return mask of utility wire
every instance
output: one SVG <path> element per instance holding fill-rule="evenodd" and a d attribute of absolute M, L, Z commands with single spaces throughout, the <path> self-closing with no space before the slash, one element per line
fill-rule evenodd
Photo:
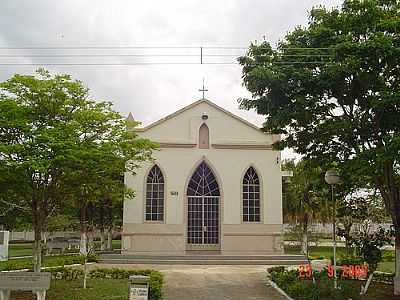
<path fill-rule="evenodd" d="M 202 62 L 204 63 L 196 62 L 135 62 L 131 63 L 0 63 L 0 66 L 123 66 L 144 65 L 238 65 L 238 62 Z M 332 64 L 331 62 L 313 61 L 308 61 L 304 62 L 298 61 L 289 61 L 285 62 L 284 61 L 280 62 L 270 63 L 273 64 L 282 64 L 286 65 L 297 64 Z M 264 63 L 256 64 L 250 64 L 253 66 L 258 66 L 256 65 L 265 66 L 269 64 L 262 64 Z"/>
<path fill-rule="evenodd" d="M 33 47 L 0 47 L 0 65 L 3 66 L 120 66 L 143 65 L 194 65 L 198 64 L 219 65 L 237 65 L 239 62 L 223 61 L 204 61 L 204 58 L 238 57 L 247 55 L 247 53 L 213 53 L 209 54 L 203 52 L 206 50 L 248 50 L 248 47 L 218 46 L 208 46 L 204 47 L 190 46 L 47 46 L 41 47 L 37 46 Z M 275 64 L 324 64 L 330 62 L 324 59 L 329 59 L 332 55 L 322 50 L 332 50 L 329 48 L 289 48 L 282 49 L 283 53 L 277 53 L 275 57 L 283 59 L 279 62 L 271 62 Z M 125 49 L 129 50 L 140 49 L 142 50 L 159 49 L 189 50 L 193 53 L 157 53 L 155 54 L 143 53 L 44 53 L 34 54 L 36 53 L 18 53 L 18 50 L 118 50 Z M 84 62 L 65 60 L 64 59 L 56 61 L 47 59 L 54 58 L 135 58 L 153 58 L 157 57 L 164 58 L 172 57 L 179 58 L 200 58 L 197 62 L 192 60 L 186 61 L 171 61 L 167 60 L 161 61 L 140 61 L 124 62 L 102 61 L 98 62 L 94 61 Z M 38 62 L 34 61 L 28 62 L 17 62 L 23 58 L 45 58 L 44 62 Z M 308 61 L 297 61 L 303 58 L 309 58 L 314 60 Z M 270 63 L 266 62 L 264 63 L 255 63 L 252 65 L 267 65 Z M 285 58 L 293 58 L 294 61 L 285 61 Z M 300 51 L 300 53 L 296 53 L 290 52 L 291 50 Z M 192 51 L 201 50 L 196 54 Z M 264 55 L 267 57 L 273 57 L 273 55 Z M 320 57 L 320 61 L 313 61 Z"/>
<path fill-rule="evenodd" d="M 199 48 L 208 49 L 218 49 L 233 50 L 237 49 L 242 50 L 249 50 L 249 47 L 219 46 L 23 46 L 25 47 L 0 46 L 0 50 L 72 50 L 76 49 L 80 50 L 103 49 L 107 50 L 114 49 L 201 49 Z M 282 48 L 278 50 L 333 50 L 332 48 L 314 47 L 299 47 L 295 48 L 292 47 L 288 48 Z M 269 48 L 261 45 L 257 48 Z"/>

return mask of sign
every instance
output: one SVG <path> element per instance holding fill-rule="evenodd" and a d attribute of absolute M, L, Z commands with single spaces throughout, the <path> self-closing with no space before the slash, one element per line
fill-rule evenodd
<path fill-rule="evenodd" d="M 178 191 L 172 191 L 169 193 L 173 196 L 177 196 L 178 195 Z"/>
<path fill-rule="evenodd" d="M 131 284 L 130 287 L 129 300 L 148 300 L 148 288 L 147 284 Z"/>
<path fill-rule="evenodd" d="M 368 265 L 344 265 L 337 267 L 337 275 L 342 279 L 355 279 L 366 278 L 368 274 Z M 313 271 L 322 271 L 320 270 L 314 270 L 311 264 L 305 265 L 299 265 L 299 278 L 310 279 L 313 277 Z M 326 269 L 327 269 L 327 274 L 329 278 L 334 278 L 334 269 L 333 265 L 328 265 Z"/>
<path fill-rule="evenodd" d="M 26 272 L 5 272 L 0 274 L 0 285 L 1 289 L 10 290 L 28 291 L 37 290 L 46 290 L 50 288 L 50 273 L 40 272 L 42 273 Z"/>
<path fill-rule="evenodd" d="M 10 300 L 11 295 L 11 291 L 31 291 L 36 293 L 36 300 L 45 300 L 46 296 L 46 290 L 50 288 L 50 281 L 51 273 L 44 273 L 22 272 L 8 272 L 6 273 L 0 273 L 0 299 L 5 300 Z"/>

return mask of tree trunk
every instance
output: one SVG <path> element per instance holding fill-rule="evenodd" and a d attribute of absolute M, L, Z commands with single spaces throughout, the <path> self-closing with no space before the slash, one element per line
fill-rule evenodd
<path fill-rule="evenodd" d="M 389 160 L 383 163 L 383 176 L 378 176 L 374 178 L 376 184 L 385 203 L 386 209 L 390 213 L 392 220 L 395 232 L 395 247 L 396 259 L 395 266 L 394 289 L 394 295 L 400 295 L 400 187 L 396 178 L 396 172 L 394 168 L 394 162 Z"/>
<path fill-rule="evenodd" d="M 394 288 L 394 294 L 396 295 L 400 295 L 400 228 L 396 228 L 396 225 L 395 227 L 395 257 L 396 255 L 395 264 L 395 269 Z"/>
<path fill-rule="evenodd" d="M 107 235 L 107 250 L 111 251 L 113 250 L 112 241 L 113 233 L 112 235 L 112 230 L 111 226 L 108 230 Z"/>
<path fill-rule="evenodd" d="M 34 269 L 33 267 L 34 272 L 39 272 L 41 271 L 42 261 L 42 251 L 41 236 L 41 232 L 40 228 L 38 224 L 37 223 L 34 229 L 34 239 L 35 237 L 33 253 L 34 257 L 33 256 L 34 262 Z"/>
<path fill-rule="evenodd" d="M 112 251 L 113 249 L 112 243 L 113 233 L 112 235 L 113 229 L 113 203 L 111 198 L 109 196 L 106 200 L 106 204 L 105 209 L 106 207 L 106 213 L 107 213 L 105 222 L 107 226 L 107 250 Z"/>
<path fill-rule="evenodd" d="M 95 231 L 91 230 L 88 233 L 88 252 L 93 252 L 95 248 L 94 243 L 94 232 Z"/>
<path fill-rule="evenodd" d="M 86 289 L 87 287 L 87 257 L 85 257 L 84 260 L 84 273 L 83 284 L 83 288 Z"/>
<path fill-rule="evenodd" d="M 104 228 L 102 227 L 100 231 L 100 250 L 103 251 L 106 249 L 106 238 Z"/>
<path fill-rule="evenodd" d="M 303 219 L 303 223 L 302 238 L 302 252 L 308 259 L 308 216 L 306 213 Z"/>
<path fill-rule="evenodd" d="M 35 195 L 32 199 L 32 207 L 31 205 L 32 213 L 33 225 L 34 235 L 33 258 L 33 271 L 36 272 L 41 272 L 42 260 L 42 242 L 41 244 L 42 237 L 43 219 L 41 214 L 41 210 L 39 206 L 39 202 Z"/>
<path fill-rule="evenodd" d="M 307 258 L 308 256 L 308 235 L 306 230 L 304 233 L 303 231 L 302 238 L 302 252 Z"/>
<path fill-rule="evenodd" d="M 81 229 L 80 246 L 80 254 L 85 255 L 86 255 L 88 251 L 87 250 L 87 233 L 86 231 Z"/>
<path fill-rule="evenodd" d="M 359 294 L 364 295 L 367 293 L 367 292 L 373 277 L 374 272 L 371 272 L 369 275 L 369 276 L 367 280 L 366 285 L 361 287 L 361 293 Z"/>
<path fill-rule="evenodd" d="M 86 212 L 86 208 L 87 208 L 85 203 L 83 199 L 83 203 L 80 207 L 80 229 L 81 233 L 80 246 L 80 254 L 85 255 L 87 255 L 88 251 L 87 250 L 87 225 Z"/>
<path fill-rule="evenodd" d="M 105 226 L 105 210 L 106 200 L 107 199 L 103 198 L 99 205 L 98 210 L 99 208 L 99 220 L 100 238 L 100 250 L 103 251 L 106 249 L 106 245 Z"/>

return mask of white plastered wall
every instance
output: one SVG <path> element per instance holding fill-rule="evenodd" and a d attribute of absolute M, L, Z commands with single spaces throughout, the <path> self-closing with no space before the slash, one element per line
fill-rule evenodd
<path fill-rule="evenodd" d="M 154 152 L 155 161 L 161 169 L 165 178 L 165 225 L 185 225 L 185 204 L 186 186 L 189 179 L 199 162 L 204 159 L 214 171 L 220 186 L 221 194 L 221 224 L 241 224 L 241 187 L 242 177 L 248 166 L 253 166 L 260 176 L 262 184 L 262 224 L 282 225 L 282 214 L 280 152 L 267 149 L 260 150 L 238 149 L 214 149 L 212 144 L 238 144 L 242 145 L 263 144 L 272 144 L 272 136 L 264 133 L 236 119 L 206 102 L 203 102 L 139 134 L 140 136 L 162 143 L 177 143 L 198 144 L 198 131 L 202 123 L 206 123 L 210 132 L 210 149 L 188 148 L 164 148 Z M 126 174 L 125 178 L 127 186 L 135 190 L 136 198 L 124 200 L 124 232 L 134 224 L 144 224 L 145 178 L 153 163 L 146 163 L 138 170 L 136 175 Z M 208 119 L 204 121 L 201 117 L 204 112 L 208 115 Z M 178 195 L 172 195 L 171 192 L 178 192 Z"/>

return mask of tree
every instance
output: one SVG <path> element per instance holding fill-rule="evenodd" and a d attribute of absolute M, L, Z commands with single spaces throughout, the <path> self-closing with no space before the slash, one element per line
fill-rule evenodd
<path fill-rule="evenodd" d="M 374 273 L 378 267 L 378 263 L 382 261 L 382 252 L 381 248 L 386 244 L 390 244 L 391 240 L 392 232 L 389 230 L 387 231 L 380 227 L 376 231 L 372 232 L 366 231 L 362 231 L 355 233 L 351 234 L 349 241 L 350 244 L 355 247 L 358 253 L 368 265 L 368 279 L 365 286 L 363 286 L 361 290 L 361 294 L 366 294 Z"/>
<path fill-rule="evenodd" d="M 379 190 L 394 226 L 396 234 L 396 263 L 395 294 L 400 294 L 400 178 L 399 173 L 400 141 L 400 70 L 399 66 L 400 46 L 400 22 L 399 15 L 400 3 L 395 0 L 345 0 L 341 8 L 327 9 L 323 7 L 312 8 L 308 26 L 296 28 L 285 37 L 274 50 L 268 42 L 251 45 L 247 55 L 238 59 L 243 68 L 243 78 L 245 86 L 252 94 L 252 99 L 238 99 L 242 108 L 253 109 L 266 116 L 264 130 L 283 135 L 282 141 L 276 144 L 276 148 L 292 147 L 299 153 L 321 162 L 334 162 L 347 172 L 367 178 L 371 185 Z"/>
<path fill-rule="evenodd" d="M 1 193 L 0 200 L 6 201 L 8 205 L 29 208 L 35 235 L 34 252 L 34 271 L 40 272 L 42 245 L 41 234 L 47 229 L 49 217 L 57 214 L 63 204 L 73 201 L 79 190 L 81 195 L 80 202 L 86 204 L 88 198 L 93 199 L 98 195 L 96 188 L 105 182 L 100 179 L 107 176 L 109 163 L 118 163 L 112 168 L 119 168 L 119 172 L 133 171 L 139 160 L 149 158 L 155 145 L 146 139 L 137 139 L 134 134 L 126 131 L 126 121 L 120 114 L 112 110 L 112 105 L 108 102 L 96 102 L 90 99 L 88 91 L 80 81 L 73 80 L 69 75 L 52 75 L 41 68 L 34 76 L 16 75 L 0 85 L 0 167 L 2 171 L 0 178 L 0 185 L 5 182 L 11 185 L 6 192 L 13 197 L 7 199 Z M 4 174 L 12 174 L 9 180 Z M 111 162 L 104 162 L 111 158 Z"/>
<path fill-rule="evenodd" d="M 323 174 L 321 168 L 317 166 L 308 160 L 302 160 L 297 163 L 290 161 L 285 162 L 282 167 L 285 170 L 292 171 L 294 175 L 290 178 L 290 182 L 287 186 L 285 200 L 283 204 L 284 210 L 284 214 L 289 220 L 289 221 L 300 225 L 300 230 L 302 234 L 302 253 L 308 257 L 308 241 L 309 225 L 313 222 L 318 221 L 325 222 L 330 219 L 330 210 L 328 202 L 326 200 L 327 191 L 324 183 Z"/>
<path fill-rule="evenodd" d="M 340 235 L 345 238 L 346 247 L 349 254 L 352 249 L 351 248 L 352 231 L 361 232 L 366 235 L 369 234 L 372 224 L 380 224 L 388 220 L 388 216 L 385 210 L 382 199 L 376 192 L 376 191 L 365 188 L 366 189 L 356 189 L 342 198 L 337 207 L 337 216 L 338 218 Z M 357 224 L 357 228 L 352 228 Z"/>

